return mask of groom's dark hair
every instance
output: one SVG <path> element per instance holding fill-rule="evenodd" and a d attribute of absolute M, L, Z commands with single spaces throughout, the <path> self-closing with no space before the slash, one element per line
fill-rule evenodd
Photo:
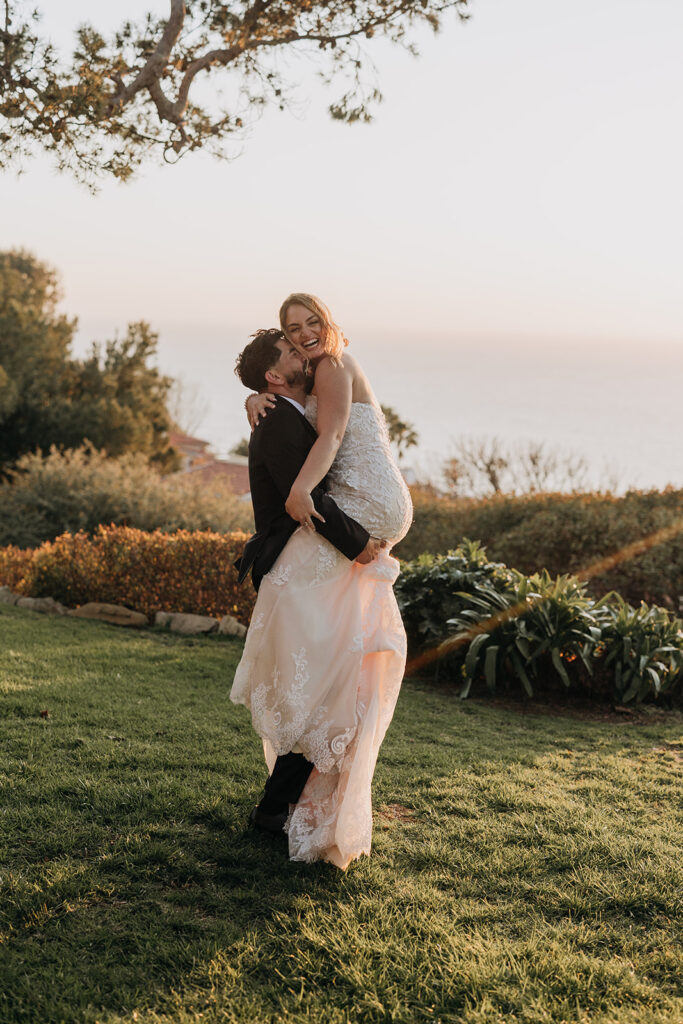
<path fill-rule="evenodd" d="M 281 356 L 281 352 L 276 343 L 285 340 L 285 334 L 280 329 L 262 329 L 251 335 L 253 339 L 240 354 L 236 362 L 235 373 L 246 387 L 253 391 L 261 392 L 268 389 L 268 384 L 265 378 L 265 373 L 277 363 Z"/>

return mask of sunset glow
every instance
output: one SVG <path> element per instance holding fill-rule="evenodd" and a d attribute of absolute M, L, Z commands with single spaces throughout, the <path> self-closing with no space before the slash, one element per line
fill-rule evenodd
<path fill-rule="evenodd" d="M 329 99 L 308 60 L 295 64 L 302 88 L 296 113 L 267 112 L 231 163 L 192 153 L 176 167 L 151 167 L 126 186 L 105 181 L 94 197 L 38 156 L 19 177 L 3 176 L 3 246 L 27 248 L 61 271 L 67 312 L 80 318 L 77 355 L 136 320 L 147 319 L 160 334 L 161 368 L 198 386 L 208 407 L 201 434 L 223 453 L 244 434 L 241 390 L 232 377 L 233 358 L 251 331 L 274 323 L 282 296 L 298 289 L 322 295 L 351 340 L 382 402 L 396 406 L 418 429 L 420 466 L 445 455 L 450 438 L 470 433 L 541 439 L 589 458 L 599 479 L 604 463 L 619 471 L 621 487 L 683 482 L 683 453 L 675 406 L 683 375 L 681 272 L 683 141 L 671 126 L 680 123 L 682 7 L 668 0 L 644 8 L 633 0 L 609 0 L 587 11 L 531 0 L 475 2 L 467 25 L 448 19 L 441 34 L 421 37 L 419 61 L 380 42 L 368 51 L 376 60 L 385 98 L 372 125 L 348 127 L 331 122 L 324 110 Z M 45 5 L 44 24 L 58 46 L 70 46 L 76 25 L 88 19 L 105 31 L 141 9 L 132 3 L 95 11 L 85 0 L 66 0 L 56 8 Z M 149 4 L 165 12 L 165 0 Z"/>

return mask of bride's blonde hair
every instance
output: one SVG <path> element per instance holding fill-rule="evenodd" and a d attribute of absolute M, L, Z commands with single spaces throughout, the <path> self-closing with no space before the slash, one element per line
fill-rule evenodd
<path fill-rule="evenodd" d="M 312 312 L 320 319 L 322 326 L 321 342 L 324 350 L 335 362 L 339 361 L 342 355 L 344 347 L 348 345 L 348 341 L 337 324 L 335 323 L 327 306 L 317 297 L 307 293 L 292 293 L 286 298 L 281 307 L 279 313 L 281 328 L 285 335 L 289 339 L 286 326 L 286 317 L 288 308 L 294 304 L 300 304 Z"/>

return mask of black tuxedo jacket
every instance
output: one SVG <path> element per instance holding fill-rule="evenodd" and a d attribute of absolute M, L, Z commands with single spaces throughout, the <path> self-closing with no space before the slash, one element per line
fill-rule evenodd
<path fill-rule="evenodd" d="M 256 532 L 248 541 L 241 558 L 235 563 L 241 583 L 251 568 L 254 585 L 257 590 L 262 578 L 271 568 L 298 525 L 285 511 L 285 503 L 291 487 L 317 437 L 315 430 L 302 414 L 285 398 L 276 395 L 276 406 L 268 411 L 253 430 L 249 444 L 249 474 Z M 349 559 L 353 560 L 365 548 L 370 535 L 362 526 L 342 512 L 327 493 L 327 485 L 325 479 L 311 493 L 316 510 L 325 518 L 325 524 L 314 518 L 315 529 Z"/>

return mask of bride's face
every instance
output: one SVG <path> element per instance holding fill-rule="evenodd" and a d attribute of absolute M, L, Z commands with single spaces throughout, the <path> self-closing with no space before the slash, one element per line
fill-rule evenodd
<path fill-rule="evenodd" d="M 323 344 L 324 332 L 324 325 L 318 315 L 302 305 L 295 303 L 288 307 L 285 318 L 286 332 L 291 341 L 313 364 L 325 355 Z"/>

